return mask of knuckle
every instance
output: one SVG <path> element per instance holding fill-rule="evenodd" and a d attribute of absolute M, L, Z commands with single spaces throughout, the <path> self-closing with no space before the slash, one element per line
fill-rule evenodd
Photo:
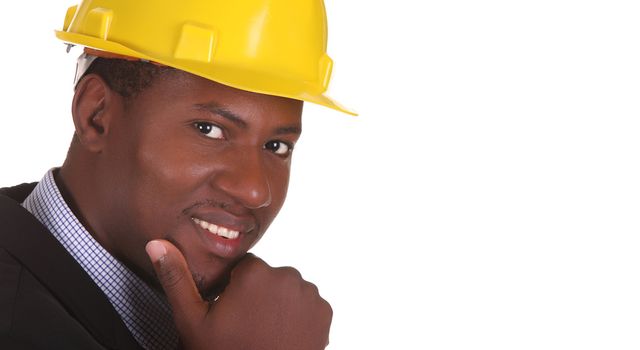
<path fill-rule="evenodd" d="M 230 277 L 231 279 L 236 281 L 256 278 L 256 276 L 263 275 L 267 270 L 271 269 L 263 260 L 259 258 L 252 254 L 248 254 L 231 270 Z"/>
<path fill-rule="evenodd" d="M 320 313 L 325 316 L 325 319 L 331 320 L 333 316 L 333 309 L 330 303 L 319 294 L 319 291 L 316 285 L 312 283 L 309 283 L 309 289 L 313 291 L 313 295 L 317 302 L 317 307 Z"/>
<path fill-rule="evenodd" d="M 257 269 L 264 270 L 269 270 L 273 268 L 269 265 L 262 259 L 254 256 L 252 260 L 252 266 Z"/>
<path fill-rule="evenodd" d="M 266 269 L 269 268 L 265 261 L 259 258 L 252 254 L 247 253 L 249 254 L 245 255 L 233 271 L 254 270 Z"/>
<path fill-rule="evenodd" d="M 283 266 L 285 267 L 280 267 L 276 269 L 276 270 L 282 278 L 296 280 L 302 280 L 302 276 L 300 272 L 296 269 L 292 267 L 288 266 Z"/>
<path fill-rule="evenodd" d="M 318 316 L 317 321 L 325 327 L 329 328 L 332 322 L 334 313 L 333 309 L 329 303 L 325 299 L 321 299 L 317 306 L 316 312 Z"/>
<path fill-rule="evenodd" d="M 320 296 L 319 295 L 319 290 L 316 284 L 310 282 L 306 282 L 306 286 L 310 293 L 311 293 L 314 295 Z"/>
<path fill-rule="evenodd" d="M 331 320 L 333 317 L 334 312 L 332 307 L 329 302 L 325 301 L 327 300 L 322 299 L 321 304 L 329 320 Z"/>

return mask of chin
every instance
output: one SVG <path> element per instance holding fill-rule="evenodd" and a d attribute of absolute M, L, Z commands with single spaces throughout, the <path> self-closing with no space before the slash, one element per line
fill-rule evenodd
<path fill-rule="evenodd" d="M 197 270 L 192 267 L 192 276 L 196 286 L 204 300 L 211 300 L 216 298 L 225 288 L 229 281 L 231 271 L 238 261 L 240 261 L 242 257 L 231 260 L 217 258 L 213 261 L 203 267 L 202 265 Z"/>
<path fill-rule="evenodd" d="M 196 286 L 203 300 L 212 301 L 216 299 L 224 290 L 228 282 L 229 275 L 227 273 L 224 278 L 220 279 L 214 283 L 210 282 L 207 282 L 206 278 L 202 275 L 197 273 L 191 273 Z"/>

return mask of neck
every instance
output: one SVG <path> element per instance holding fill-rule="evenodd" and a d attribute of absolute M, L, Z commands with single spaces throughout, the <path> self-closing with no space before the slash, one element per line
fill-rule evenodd
<path fill-rule="evenodd" d="M 99 188 L 95 182 L 96 178 L 92 172 L 96 169 L 95 164 L 75 155 L 70 151 L 62 167 L 56 171 L 54 169 L 54 178 L 63 198 L 74 214 L 91 235 L 108 251 L 112 252 L 107 235 L 104 234 L 98 213 L 103 210 L 100 206 L 101 198 L 100 193 L 96 190 Z"/>

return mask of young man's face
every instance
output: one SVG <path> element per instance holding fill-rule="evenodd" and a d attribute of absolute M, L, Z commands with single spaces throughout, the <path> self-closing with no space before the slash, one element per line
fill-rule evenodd
<path fill-rule="evenodd" d="M 252 93 L 230 88 L 189 74 L 177 72 L 159 78 L 132 101 L 113 122 L 109 129 L 107 145 L 102 155 L 105 170 L 101 176 L 105 198 L 103 220 L 112 253 L 142 274 L 151 276 L 152 268 L 144 249 L 149 240 L 163 238 L 173 242 L 184 254 L 201 292 L 206 293 L 219 283 L 229 268 L 247 252 L 262 236 L 282 206 L 286 195 L 290 170 L 292 145 L 297 141 L 301 128 L 302 101 Z"/>

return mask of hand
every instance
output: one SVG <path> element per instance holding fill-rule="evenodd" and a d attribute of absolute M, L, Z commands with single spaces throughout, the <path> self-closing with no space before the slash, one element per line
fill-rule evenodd
<path fill-rule="evenodd" d="M 304 280 L 298 271 L 290 267 L 274 268 L 252 254 L 247 254 L 232 271 L 229 282 L 224 291 L 215 302 L 203 301 L 192 278 L 186 262 L 180 251 L 172 243 L 162 240 L 148 242 L 146 249 L 173 311 L 174 319 L 184 349 L 193 350 L 207 349 L 236 350 L 309 350 L 324 349 L 328 343 L 328 337 L 332 316 L 331 306 L 319 296 L 316 286 Z"/>

